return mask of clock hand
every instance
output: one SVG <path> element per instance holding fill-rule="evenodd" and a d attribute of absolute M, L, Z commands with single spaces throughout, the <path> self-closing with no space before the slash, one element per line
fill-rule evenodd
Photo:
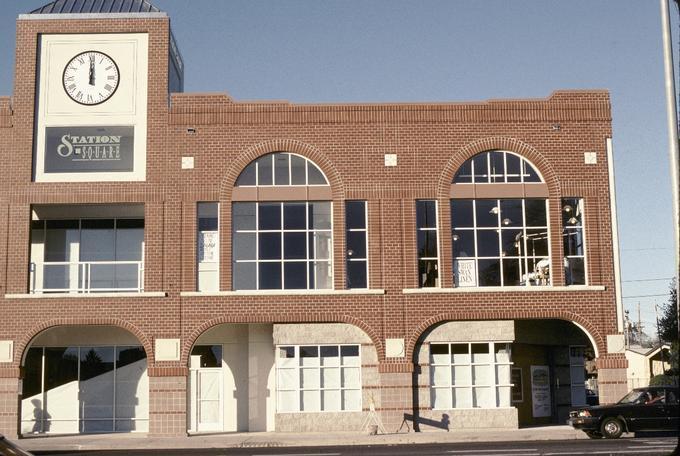
<path fill-rule="evenodd" d="M 95 86 L 95 69 L 94 60 L 95 60 L 94 56 L 90 55 L 89 60 L 90 58 L 89 75 L 89 85 Z"/>

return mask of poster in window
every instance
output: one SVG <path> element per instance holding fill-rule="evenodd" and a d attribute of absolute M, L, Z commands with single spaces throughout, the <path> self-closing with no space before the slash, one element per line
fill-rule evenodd
<path fill-rule="evenodd" d="M 202 231 L 199 233 L 198 252 L 198 262 L 217 262 L 219 257 L 219 231 Z"/>
<path fill-rule="evenodd" d="M 547 417 L 551 416 L 551 406 L 550 383 L 549 369 L 548 366 L 538 366 L 532 365 L 531 368 L 532 406 L 533 417 Z"/>
<path fill-rule="evenodd" d="M 513 403 L 523 402 L 523 387 L 522 368 L 512 368 L 511 375 L 511 383 L 513 384 L 511 392 L 512 396 L 511 399 Z"/>
<path fill-rule="evenodd" d="M 473 259 L 459 259 L 454 261 L 454 269 L 457 287 L 477 287 L 477 280 L 476 261 Z"/>

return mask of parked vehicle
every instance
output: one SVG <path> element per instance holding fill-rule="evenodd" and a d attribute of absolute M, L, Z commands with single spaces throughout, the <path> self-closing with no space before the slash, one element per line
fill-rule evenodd
<path fill-rule="evenodd" d="M 608 438 L 612 439 L 620 437 L 623 432 L 650 431 L 677 431 L 680 424 L 680 408 L 678 401 L 680 394 L 679 388 L 675 386 L 653 386 L 655 387 L 637 388 L 633 390 L 615 404 L 584 407 L 571 411 L 567 423 L 576 429 L 582 430 L 591 438 Z"/>
<path fill-rule="evenodd" d="M 32 456 L 32 453 L 26 451 L 20 448 L 16 445 L 10 441 L 5 438 L 1 433 L 0 436 L 0 455 L 5 456 Z"/>

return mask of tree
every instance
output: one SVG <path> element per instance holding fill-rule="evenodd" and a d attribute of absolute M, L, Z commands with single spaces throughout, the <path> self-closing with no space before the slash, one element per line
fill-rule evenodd
<path fill-rule="evenodd" d="M 664 305 L 662 309 L 663 314 L 659 322 L 661 340 L 669 342 L 678 342 L 678 319 L 676 278 L 674 278 L 669 285 L 670 290 L 669 299 Z"/>

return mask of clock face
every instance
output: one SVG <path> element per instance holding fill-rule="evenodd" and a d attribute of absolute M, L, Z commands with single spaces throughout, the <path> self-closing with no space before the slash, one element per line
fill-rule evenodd
<path fill-rule="evenodd" d="M 70 98 L 76 102 L 85 105 L 96 105 L 107 101 L 115 92 L 119 83 L 119 72 L 117 64 L 106 54 L 96 51 L 87 51 L 74 56 L 66 66 L 63 73 L 63 87 Z"/>

